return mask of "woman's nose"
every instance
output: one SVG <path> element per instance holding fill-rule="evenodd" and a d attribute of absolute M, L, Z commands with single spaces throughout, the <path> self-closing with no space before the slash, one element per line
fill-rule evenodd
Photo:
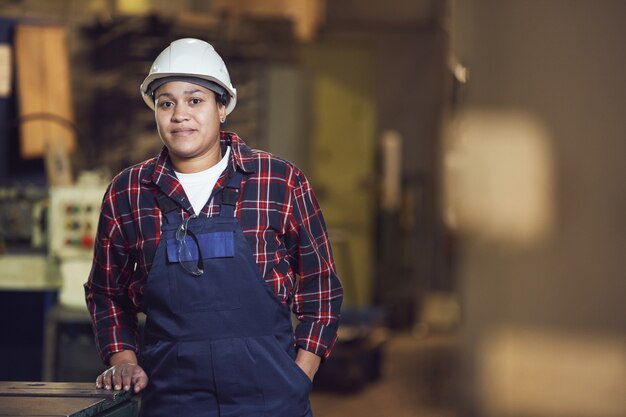
<path fill-rule="evenodd" d="M 183 106 L 177 105 L 174 110 L 173 114 L 172 115 L 172 120 L 178 122 L 182 121 L 187 120 L 189 119 L 189 115 L 187 109 Z"/>

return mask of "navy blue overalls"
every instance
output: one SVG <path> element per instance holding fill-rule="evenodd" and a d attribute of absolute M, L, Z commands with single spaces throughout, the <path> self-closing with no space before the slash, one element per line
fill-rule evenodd
<path fill-rule="evenodd" d="M 196 276 L 184 269 L 177 251 L 177 231 L 181 226 L 180 209 L 163 210 L 163 196 L 159 202 L 166 220 L 148 278 L 144 298 L 146 316 L 145 341 L 141 362 L 150 379 L 142 397 L 142 415 L 146 417 L 192 416 L 197 417 L 297 417 L 312 416 L 308 397 L 311 386 L 310 378 L 293 362 L 296 354 L 289 308 L 280 301 L 265 282 L 253 257 L 251 249 L 234 214 L 243 173 L 235 172 L 223 190 L 215 194 L 215 201 L 221 205 L 219 218 L 189 218 L 185 240 L 196 256 L 200 251 L 204 273 Z"/>

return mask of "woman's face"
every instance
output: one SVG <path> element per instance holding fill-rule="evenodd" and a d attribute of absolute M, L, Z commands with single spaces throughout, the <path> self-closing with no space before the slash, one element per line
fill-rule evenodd
<path fill-rule="evenodd" d="M 155 93 L 155 116 L 158 132 L 164 144 L 169 150 L 170 157 L 177 171 L 182 172 L 195 172 L 207 169 L 217 163 L 221 157 L 219 134 L 220 121 L 225 115 L 225 108 L 221 103 L 217 103 L 213 92 L 205 87 L 182 81 L 173 81 L 160 86 Z"/>

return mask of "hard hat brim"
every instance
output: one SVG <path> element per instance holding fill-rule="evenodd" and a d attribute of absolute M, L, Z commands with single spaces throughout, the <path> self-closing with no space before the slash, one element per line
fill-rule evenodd
<path fill-rule="evenodd" d="M 229 99 L 225 109 L 227 115 L 232 112 L 236 105 L 237 97 L 236 88 L 224 85 L 223 82 L 215 77 L 209 76 L 205 74 L 196 74 L 188 73 L 182 74 L 177 72 L 167 73 L 152 74 L 146 77 L 140 86 L 140 90 L 144 101 L 153 111 L 155 109 L 153 96 L 150 90 L 150 85 L 156 80 L 171 77 L 179 77 L 183 76 L 186 78 L 196 78 L 212 82 L 222 87 L 227 92 Z"/>

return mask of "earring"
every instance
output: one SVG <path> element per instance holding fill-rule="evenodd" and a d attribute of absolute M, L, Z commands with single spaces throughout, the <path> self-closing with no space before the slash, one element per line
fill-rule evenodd
<path fill-rule="evenodd" d="M 223 123 L 225 122 L 225 118 L 223 116 L 221 119 L 220 117 L 220 122 Z"/>

